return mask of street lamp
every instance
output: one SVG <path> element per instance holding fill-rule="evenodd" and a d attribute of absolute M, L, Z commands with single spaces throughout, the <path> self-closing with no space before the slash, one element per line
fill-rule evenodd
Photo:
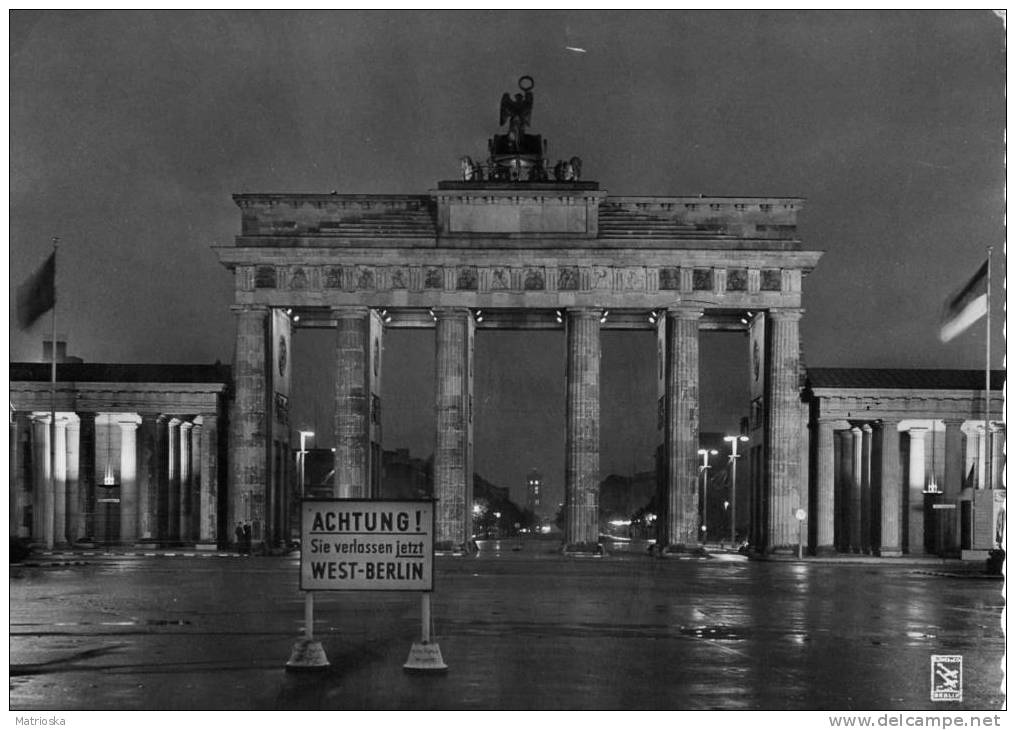
<path fill-rule="evenodd" d="M 305 483 L 305 466 L 307 450 L 306 449 L 306 439 L 315 437 L 314 431 L 298 431 L 300 438 L 299 465 L 299 484 L 301 497 L 306 498 Z"/>
<path fill-rule="evenodd" d="M 718 453 L 716 449 L 699 449 L 698 452 L 702 457 L 702 463 L 700 466 L 700 471 L 703 475 L 702 521 L 701 529 L 702 541 L 705 544 L 707 533 L 707 506 L 708 502 L 707 495 L 708 483 L 709 457 Z"/>
<path fill-rule="evenodd" d="M 738 442 L 748 442 L 749 437 L 744 435 L 736 435 L 732 436 L 725 436 L 724 440 L 731 443 L 731 452 L 729 456 L 732 471 L 731 476 L 731 502 L 730 519 L 731 541 L 735 550 L 737 549 L 736 540 L 736 488 L 737 482 L 736 477 L 737 469 L 736 471 L 737 460 L 740 456 L 738 453 Z"/>

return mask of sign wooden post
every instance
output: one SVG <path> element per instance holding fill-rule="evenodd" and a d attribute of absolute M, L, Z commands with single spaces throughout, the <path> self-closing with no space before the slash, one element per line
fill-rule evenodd
<path fill-rule="evenodd" d="M 311 634 L 313 622 L 313 591 L 422 591 L 422 641 L 414 643 L 405 668 L 414 670 L 445 669 L 438 646 L 430 638 L 430 593 L 433 589 L 434 537 L 434 501 L 328 499 L 308 499 L 301 502 L 301 533 L 300 588 L 306 592 L 307 636 L 294 646 L 294 656 L 303 644 L 314 643 Z"/>

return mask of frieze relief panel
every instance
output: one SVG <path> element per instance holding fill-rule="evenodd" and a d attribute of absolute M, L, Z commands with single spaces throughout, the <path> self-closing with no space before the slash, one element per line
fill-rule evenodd
<path fill-rule="evenodd" d="M 352 263 L 319 265 L 296 264 L 287 266 L 259 265 L 236 266 L 236 284 L 238 291 L 271 290 L 306 292 L 448 291 L 453 292 L 604 292 L 653 294 L 658 292 L 709 293 L 721 296 L 728 292 L 754 294 L 763 293 L 796 292 L 800 290 L 800 271 L 791 269 L 764 269 L 667 266 L 547 265 L 379 265 Z"/>

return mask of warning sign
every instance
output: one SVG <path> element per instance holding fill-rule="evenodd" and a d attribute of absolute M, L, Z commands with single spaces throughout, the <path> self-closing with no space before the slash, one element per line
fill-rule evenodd
<path fill-rule="evenodd" d="M 432 501 L 402 501 L 330 499 L 326 500 L 304 500 L 301 504 L 302 541 L 300 587 L 304 590 L 360 590 L 431 591 L 433 587 L 433 553 L 434 513 Z"/>

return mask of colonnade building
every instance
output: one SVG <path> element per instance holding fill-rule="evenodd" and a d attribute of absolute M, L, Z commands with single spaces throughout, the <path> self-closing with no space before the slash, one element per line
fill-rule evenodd
<path fill-rule="evenodd" d="M 227 462 L 227 443 L 222 430 L 226 422 L 230 367 L 217 365 L 153 365 L 58 363 L 55 387 L 51 383 L 51 365 L 42 363 L 10 363 L 10 535 L 49 548 L 87 544 L 194 545 L 210 549 L 225 545 L 224 475 Z"/>
<path fill-rule="evenodd" d="M 865 553 L 886 556 L 933 554 L 958 557 L 965 551 L 981 552 L 1000 546 L 1006 491 L 1003 483 L 1005 424 L 989 415 L 1002 416 L 1004 371 L 991 372 L 990 395 L 986 412 L 984 371 L 810 368 L 804 396 L 809 408 L 810 470 L 809 542 L 815 552 Z"/>

